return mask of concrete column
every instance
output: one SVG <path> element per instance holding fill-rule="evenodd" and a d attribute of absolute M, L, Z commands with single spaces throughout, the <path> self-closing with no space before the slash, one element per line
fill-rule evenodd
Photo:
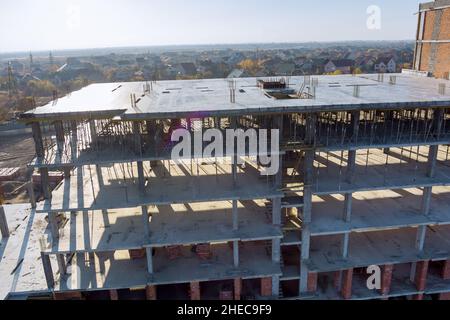
<path fill-rule="evenodd" d="M 140 130 L 139 126 L 139 122 L 135 121 L 133 121 L 133 132 L 135 140 L 135 144 L 134 149 L 137 155 L 142 156 L 142 144 Z"/>
<path fill-rule="evenodd" d="M 143 224 L 145 238 L 147 239 L 144 241 L 148 242 L 150 235 L 150 226 L 148 212 L 148 207 L 146 206 L 142 206 L 141 208 Z"/>
<path fill-rule="evenodd" d="M 242 285 L 242 279 L 240 278 L 235 278 L 234 281 L 234 300 L 239 300 L 241 299 Z"/>
<path fill-rule="evenodd" d="M 304 279 L 307 279 L 309 273 L 307 265 L 307 261 L 309 260 L 310 245 L 310 241 L 311 233 L 310 235 L 309 225 L 305 225 L 302 231 L 301 256 L 300 254 L 300 279 L 299 283 L 300 293 L 306 293 L 308 290 L 307 285 L 307 281 Z"/>
<path fill-rule="evenodd" d="M 58 268 L 61 276 L 67 275 L 66 274 L 66 265 L 65 256 L 62 254 L 58 254 L 56 255 L 58 266 Z"/>
<path fill-rule="evenodd" d="M 49 173 L 48 168 L 39 168 L 41 179 L 41 184 L 42 192 L 44 196 L 45 199 L 51 199 L 51 194 L 49 184 Z"/>
<path fill-rule="evenodd" d="M 138 182 L 140 193 L 143 194 L 145 193 L 145 177 L 143 163 L 142 161 L 138 161 L 137 164 L 138 178 Z"/>
<path fill-rule="evenodd" d="M 48 221 L 50 228 L 53 243 L 51 244 L 53 245 L 58 241 L 59 237 L 59 225 L 57 219 L 57 213 L 53 212 L 49 212 L 48 215 Z"/>
<path fill-rule="evenodd" d="M 272 240 L 272 261 L 275 263 L 280 263 L 281 256 L 280 252 L 281 244 L 281 240 L 278 238 Z"/>
<path fill-rule="evenodd" d="M 381 286 L 380 293 L 383 295 L 387 295 L 390 293 L 390 289 L 391 285 L 393 271 L 394 269 L 394 265 L 384 265 L 382 269 L 381 282 Z"/>
<path fill-rule="evenodd" d="M 57 149 L 58 153 L 61 155 L 62 155 L 64 147 L 65 138 L 64 131 L 63 122 L 59 120 L 54 122 L 54 127 L 56 135 Z"/>
<path fill-rule="evenodd" d="M 353 184 L 354 180 L 354 175 L 356 167 L 356 150 L 349 150 L 348 153 L 348 159 L 346 175 L 346 182 L 350 184 Z"/>
<path fill-rule="evenodd" d="M 72 160 L 75 160 L 77 156 L 78 144 L 78 130 L 77 123 L 76 121 L 72 121 L 70 122 L 71 130 L 71 154 Z"/>
<path fill-rule="evenodd" d="M 341 250 L 342 256 L 345 260 L 346 259 L 348 258 L 348 252 L 350 236 L 350 232 L 349 234 L 348 232 L 343 234 L 342 246 Z"/>
<path fill-rule="evenodd" d="M 157 296 L 156 287 L 155 285 L 147 285 L 146 288 L 146 299 L 149 300 L 157 300 Z"/>
<path fill-rule="evenodd" d="M 32 133 L 35 145 L 36 154 L 38 158 L 42 158 L 44 155 L 44 148 L 43 143 L 42 134 L 39 122 L 33 122 L 31 125 L 32 129 Z"/>
<path fill-rule="evenodd" d="M 89 127 L 91 138 L 91 144 L 96 145 L 98 142 L 98 136 L 96 124 L 95 120 L 90 120 L 89 123 Z"/>
<path fill-rule="evenodd" d="M 273 225 L 277 226 L 281 226 L 281 198 L 273 198 L 272 201 L 272 221 Z"/>
<path fill-rule="evenodd" d="M 232 212 L 233 226 L 233 230 L 238 230 L 239 226 L 238 208 L 238 202 L 237 200 L 233 200 L 232 203 Z"/>
<path fill-rule="evenodd" d="M 36 198 L 34 190 L 34 186 L 32 181 L 31 178 L 27 186 L 27 189 L 30 200 L 31 207 L 34 209 L 35 209 L 37 204 L 36 202 Z"/>
<path fill-rule="evenodd" d="M 431 178 L 434 178 L 435 176 L 437 159 L 439 147 L 438 145 L 431 145 L 429 148 L 428 158 L 427 167 L 427 176 Z"/>
<path fill-rule="evenodd" d="M 354 143 L 356 143 L 358 139 L 359 132 L 360 116 L 360 110 L 351 112 L 351 132 L 352 136 L 351 141 Z"/>
<path fill-rule="evenodd" d="M 307 261 L 309 260 L 310 240 L 311 235 L 309 225 L 312 220 L 312 205 L 313 171 L 313 167 L 315 152 L 313 147 L 315 139 L 316 114 L 310 114 L 307 116 L 306 127 L 306 132 L 305 137 L 306 143 L 310 144 L 310 149 L 305 150 L 304 162 L 303 166 L 304 174 L 304 190 L 303 194 L 304 198 L 302 232 L 301 256 L 300 267 L 300 277 L 299 288 L 300 294 L 308 291 L 307 281 L 308 273 Z"/>
<path fill-rule="evenodd" d="M 191 282 L 190 285 L 190 296 L 191 300 L 201 300 L 200 285 L 200 283 L 198 282 Z"/>
<path fill-rule="evenodd" d="M 272 276 L 272 296 L 276 298 L 278 298 L 280 294 L 280 280 L 278 275 L 274 275 L 276 276 Z"/>
<path fill-rule="evenodd" d="M 353 193 L 347 193 L 346 195 L 345 193 L 344 207 L 343 220 L 346 222 L 351 222 L 352 204 L 352 199 L 353 201 L 352 194 Z"/>
<path fill-rule="evenodd" d="M 233 241 L 233 253 L 234 267 L 239 267 L 239 241 Z"/>
<path fill-rule="evenodd" d="M 43 265 L 44 272 L 47 284 L 48 289 L 53 289 L 54 285 L 54 280 L 52 268 L 51 266 L 50 257 L 42 252 L 41 253 L 41 258 Z"/>
<path fill-rule="evenodd" d="M 428 216 L 430 212 L 432 195 L 432 187 L 425 187 L 423 188 L 422 207 L 422 214 L 426 216 Z"/>
<path fill-rule="evenodd" d="M 2 196 L 0 193 L 0 229 L 2 238 L 7 238 L 10 236 L 9 229 L 6 217 L 5 211 L 2 204 Z"/>
<path fill-rule="evenodd" d="M 422 252 L 424 247 L 425 238 L 426 236 L 427 226 L 418 226 L 416 237 L 415 247 L 418 252 Z M 417 263 L 413 262 L 411 266 L 410 281 L 414 281 L 416 273 L 416 267 Z"/>
<path fill-rule="evenodd" d="M 146 251 L 147 265 L 148 272 L 149 274 L 153 274 L 154 271 L 153 266 L 153 248 L 149 247 L 146 247 Z"/>
<path fill-rule="evenodd" d="M 343 272 L 343 277 L 341 293 L 343 298 L 347 300 L 351 298 L 352 294 L 352 289 L 353 273 L 353 269 L 349 269 L 344 271 Z"/>

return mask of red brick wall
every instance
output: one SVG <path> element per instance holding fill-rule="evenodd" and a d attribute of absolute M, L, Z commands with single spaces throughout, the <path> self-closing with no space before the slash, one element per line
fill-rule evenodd
<path fill-rule="evenodd" d="M 190 296 L 191 300 L 199 300 L 201 299 L 200 290 L 200 283 L 198 282 L 191 282 L 190 285 Z"/>
<path fill-rule="evenodd" d="M 439 78 L 444 78 L 446 75 L 446 73 L 450 72 L 450 43 L 442 43 L 438 44 L 438 49 L 436 59 L 436 63 L 434 75 Z M 450 36 L 447 37 L 450 38 Z"/>
<path fill-rule="evenodd" d="M 436 13 L 438 11 L 429 11 L 425 13 L 424 34 L 423 40 L 450 40 L 450 8 L 443 9 L 439 9 L 444 12 L 442 15 L 439 35 L 437 39 L 432 38 L 435 23 Z M 450 43 L 437 43 L 437 49 L 436 60 L 434 70 L 434 77 L 441 78 L 447 77 L 447 73 L 450 72 Z M 422 43 L 422 49 L 419 70 L 433 72 L 433 70 L 429 70 L 429 62 L 430 62 L 432 43 Z"/>
<path fill-rule="evenodd" d="M 429 261 L 419 261 L 421 262 L 417 262 L 416 268 L 415 281 L 416 287 L 418 291 L 422 291 L 425 290 L 428 270 Z"/>
<path fill-rule="evenodd" d="M 343 298 L 346 299 L 350 299 L 352 295 L 352 289 L 353 273 L 353 269 L 351 269 L 343 271 L 342 288 L 341 293 Z"/>
<path fill-rule="evenodd" d="M 386 295 L 389 294 L 391 285 L 392 278 L 392 274 L 394 269 L 394 266 L 392 265 L 385 265 L 382 270 L 381 286 L 381 290 L 380 290 L 382 295 Z"/>
<path fill-rule="evenodd" d="M 240 300 L 241 298 L 242 284 L 242 280 L 243 279 L 238 278 L 234 279 L 234 300 Z"/>
<path fill-rule="evenodd" d="M 146 299 L 149 300 L 155 300 L 157 299 L 156 286 L 152 286 L 150 285 L 146 287 Z"/>
<path fill-rule="evenodd" d="M 443 262 L 442 270 L 441 275 L 443 279 L 448 280 L 450 279 L 450 260 L 447 260 Z"/>
<path fill-rule="evenodd" d="M 307 286 L 309 294 L 310 293 L 314 293 L 318 290 L 317 289 L 318 273 L 309 273 L 308 276 L 308 281 Z"/>
<path fill-rule="evenodd" d="M 268 297 L 272 296 L 272 278 L 270 277 L 266 278 L 261 278 L 261 296 L 266 297 Z"/>

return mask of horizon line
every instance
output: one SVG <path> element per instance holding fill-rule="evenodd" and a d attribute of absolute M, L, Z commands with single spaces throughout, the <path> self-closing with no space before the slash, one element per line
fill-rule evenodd
<path fill-rule="evenodd" d="M 362 42 L 415 42 L 415 39 L 398 39 L 392 40 L 381 39 L 377 40 L 339 40 L 315 41 L 271 42 L 247 42 L 213 43 L 196 43 L 174 44 L 166 44 L 144 45 L 134 45 L 114 46 L 94 47 L 72 48 L 49 49 L 27 50 L 0 51 L 0 55 L 8 54 L 29 53 L 41 53 L 46 52 L 65 51 L 88 50 L 122 49 L 131 48 L 148 48 L 152 47 L 161 48 L 167 47 L 210 46 L 221 46 L 244 45 L 271 45 L 269 44 L 278 45 L 282 45 L 309 44 L 314 43 L 318 44 L 322 43 L 326 44 L 337 43 Z"/>

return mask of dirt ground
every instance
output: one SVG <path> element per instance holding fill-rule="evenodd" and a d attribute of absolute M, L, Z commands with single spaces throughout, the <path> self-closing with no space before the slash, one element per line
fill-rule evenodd
<path fill-rule="evenodd" d="M 20 174 L 14 181 L 1 182 L 5 195 L 5 204 L 25 203 L 29 201 L 26 185 L 26 175 L 27 171 L 26 166 L 35 156 L 35 152 L 34 143 L 31 134 L 19 134 L 21 135 L 9 136 L 0 136 L 0 168 L 4 168 L 21 167 Z"/>

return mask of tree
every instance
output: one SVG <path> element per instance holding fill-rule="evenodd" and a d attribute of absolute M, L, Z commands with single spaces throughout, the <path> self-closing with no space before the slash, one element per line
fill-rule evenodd
<path fill-rule="evenodd" d="M 238 67 L 244 70 L 248 73 L 252 75 L 254 75 L 259 71 L 261 67 L 259 61 L 254 60 L 250 59 L 245 59 L 238 64 Z"/>
<path fill-rule="evenodd" d="M 55 85 L 51 82 L 47 80 L 30 80 L 29 82 L 28 80 L 26 91 L 28 95 L 33 96 L 51 96 L 52 94 L 56 89 Z"/>
<path fill-rule="evenodd" d="M 340 70 L 336 70 L 332 73 L 330 74 L 332 75 L 341 75 L 344 73 Z"/>

